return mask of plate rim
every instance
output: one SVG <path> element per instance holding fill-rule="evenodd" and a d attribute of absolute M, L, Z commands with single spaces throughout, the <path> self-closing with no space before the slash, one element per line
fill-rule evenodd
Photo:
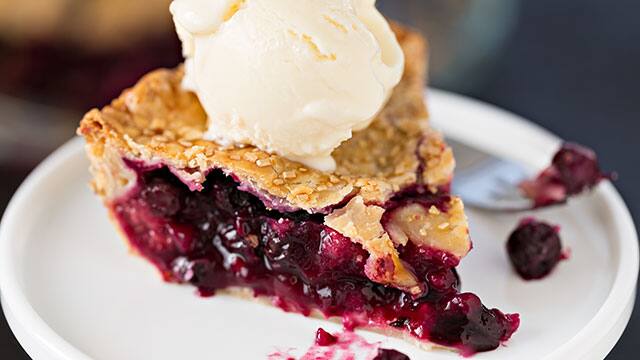
<path fill-rule="evenodd" d="M 0 222 L 0 292 L 2 307 L 10 327 L 27 354 L 34 356 L 44 351 L 50 356 L 57 359 L 91 360 L 91 358 L 59 335 L 41 318 L 29 302 L 19 283 L 20 274 L 13 258 L 10 239 L 24 211 L 25 202 L 45 177 L 78 153 L 84 144 L 84 140 L 76 136 L 56 150 L 34 169 L 20 186 L 10 201 Z M 614 186 L 608 182 L 601 185 L 596 191 L 604 197 L 609 204 L 609 209 L 616 224 L 612 225 L 620 234 L 616 251 L 618 263 L 610 292 L 597 312 L 582 329 L 563 345 L 555 349 L 545 360 L 590 357 L 607 354 L 618 341 L 629 320 L 635 301 L 636 286 L 640 264 L 640 253 L 638 249 L 638 235 L 629 210 L 621 196 Z M 447 103 L 475 111 L 484 113 L 483 126 L 507 128 L 539 139 L 542 159 L 550 152 L 555 150 L 560 140 L 555 135 L 517 115 L 497 107 L 472 98 L 437 89 L 429 88 L 427 97 L 436 104 L 442 106 Z M 447 135 L 461 140 L 472 138 L 474 133 L 464 130 L 474 127 L 471 119 L 458 119 L 454 122 L 438 122 L 437 118 L 431 122 Z M 39 351 L 33 347 L 38 345 L 42 347 Z"/>
<path fill-rule="evenodd" d="M 621 233 L 617 248 L 618 264 L 610 292 L 598 311 L 585 326 L 566 343 L 544 358 L 548 360 L 557 360 L 573 358 L 580 359 L 586 356 L 594 358 L 602 358 L 607 355 L 619 340 L 630 319 L 635 303 L 636 289 L 640 267 L 640 254 L 637 231 L 630 212 L 622 197 L 613 184 L 608 181 L 603 183 L 594 191 L 602 195 L 610 204 L 610 210 L 616 222 L 614 228 Z M 562 140 L 554 134 L 540 126 L 531 122 L 520 116 L 491 104 L 461 95 L 437 89 L 427 90 L 427 98 L 436 99 L 436 103 L 448 102 L 474 108 L 474 111 L 493 114 L 497 116 L 483 116 L 483 125 L 489 128 L 496 128 L 509 123 L 510 127 L 514 125 L 540 139 L 541 157 L 544 158 L 544 153 L 554 153 Z M 472 135 L 469 119 L 452 122 L 435 122 L 435 126 L 447 134 L 456 134 L 455 138 L 462 141 L 473 139 Z M 590 347 L 583 345 L 591 343 Z"/>
<path fill-rule="evenodd" d="M 18 216 L 24 211 L 20 208 L 45 175 L 55 170 L 57 166 L 64 163 L 74 156 L 83 146 L 83 140 L 78 137 L 74 137 L 46 157 L 27 177 L 14 194 L 6 208 L 0 224 L 0 297 L 2 308 L 12 331 L 23 348 L 30 356 L 35 357 L 34 354 L 41 354 L 42 349 L 47 349 L 51 358 L 58 359 L 91 360 L 93 359 L 74 346 L 57 333 L 41 318 L 28 300 L 19 283 L 19 274 L 16 268 L 15 262 L 11 254 L 11 244 L 8 240 L 14 232 L 13 229 L 19 221 Z M 33 345 L 43 347 L 40 349 L 34 348 Z"/>

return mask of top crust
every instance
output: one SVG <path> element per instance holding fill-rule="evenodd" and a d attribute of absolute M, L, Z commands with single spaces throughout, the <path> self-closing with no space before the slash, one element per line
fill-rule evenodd
<path fill-rule="evenodd" d="M 184 69 L 158 70 L 147 75 L 102 110 L 94 109 L 87 113 L 81 122 L 77 133 L 86 138 L 94 176 L 93 187 L 106 201 L 126 191 L 136 177 L 124 164 L 122 158 L 166 165 L 194 190 L 200 190 L 209 170 L 218 168 L 235 177 L 247 190 L 260 195 L 269 207 L 328 213 L 332 208 L 357 195 L 370 204 L 383 204 L 397 191 L 416 184 L 426 185 L 433 193 L 448 186 L 452 177 L 454 162 L 452 151 L 444 142 L 440 134 L 429 128 L 427 119 L 428 115 L 423 99 L 424 83 L 426 72 L 426 43 L 420 35 L 394 23 L 393 28 L 406 56 L 406 66 L 403 79 L 395 89 L 388 103 L 368 128 L 357 133 L 333 152 L 338 167 L 333 174 L 307 168 L 298 163 L 260 150 L 251 146 L 224 148 L 216 143 L 201 139 L 207 124 L 207 117 L 195 95 L 180 88 Z"/>

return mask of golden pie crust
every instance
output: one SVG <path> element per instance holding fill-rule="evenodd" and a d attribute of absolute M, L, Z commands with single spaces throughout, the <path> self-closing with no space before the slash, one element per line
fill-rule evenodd
<path fill-rule="evenodd" d="M 209 170 L 220 169 L 240 182 L 240 189 L 258 195 L 268 207 L 286 211 L 304 210 L 309 212 L 326 214 L 325 224 L 363 246 L 371 255 L 364 271 L 372 281 L 393 286 L 413 294 L 421 293 L 420 283 L 399 257 L 397 247 L 405 244 L 408 238 L 420 245 L 426 245 L 461 257 L 465 256 L 471 247 L 463 205 L 459 198 L 450 197 L 446 213 L 413 210 L 410 215 L 416 219 L 389 224 L 386 231 L 382 225 L 383 205 L 400 191 L 421 185 L 434 193 L 447 190 L 453 175 L 454 161 L 452 152 L 439 133 L 428 127 L 428 114 L 424 101 L 424 80 L 426 76 L 426 43 L 420 35 L 398 25 L 392 25 L 406 56 L 406 66 L 403 78 L 384 108 L 369 127 L 360 131 L 333 152 L 338 167 L 335 172 L 321 172 L 250 146 L 225 148 L 214 142 L 201 139 L 207 124 L 207 117 L 196 96 L 181 88 L 183 69 L 153 71 L 102 110 L 92 109 L 80 123 L 78 134 L 85 137 L 93 176 L 92 187 L 108 204 L 136 185 L 136 173 L 128 167 L 123 159 L 165 165 L 194 191 L 201 191 Z"/>
<path fill-rule="evenodd" d="M 333 152 L 338 167 L 334 173 L 320 172 L 276 155 L 270 154 L 253 147 L 223 148 L 214 142 L 201 139 L 207 125 L 207 117 L 196 96 L 181 89 L 182 68 L 157 70 L 147 75 L 102 110 L 94 109 L 87 113 L 81 122 L 77 133 L 86 138 L 88 154 L 92 160 L 93 187 L 97 193 L 107 199 L 117 196 L 130 184 L 133 175 L 121 162 L 122 157 L 167 165 L 195 190 L 200 189 L 209 171 L 215 168 L 231 173 L 250 188 L 254 189 L 274 204 L 314 212 L 321 212 L 339 204 L 346 198 L 358 195 L 367 203 L 383 203 L 399 190 L 417 184 L 427 185 L 434 192 L 450 183 L 455 163 L 452 152 L 439 133 L 429 128 L 427 110 L 423 100 L 426 68 L 426 43 L 420 35 L 397 25 L 393 26 L 407 59 L 404 77 L 394 91 L 388 103 L 368 128 L 357 133 Z"/>

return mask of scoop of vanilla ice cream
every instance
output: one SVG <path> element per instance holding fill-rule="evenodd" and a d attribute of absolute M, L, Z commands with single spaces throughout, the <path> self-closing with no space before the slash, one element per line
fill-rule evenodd
<path fill-rule="evenodd" d="M 186 60 L 183 87 L 196 93 L 209 117 L 206 138 L 227 146 L 242 144 L 251 144 L 265 151 L 277 154 L 323 171 L 333 171 L 336 165 L 331 155 L 333 150 L 352 136 L 352 132 L 367 127 L 389 98 L 391 92 L 401 79 L 404 68 L 403 53 L 385 18 L 377 10 L 373 0 L 174 0 L 171 9 Z"/>

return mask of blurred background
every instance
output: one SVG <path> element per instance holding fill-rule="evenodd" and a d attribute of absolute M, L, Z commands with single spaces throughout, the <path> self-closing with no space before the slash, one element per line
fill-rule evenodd
<path fill-rule="evenodd" d="M 621 174 L 617 185 L 637 219 L 640 209 L 640 170 L 635 158 L 640 152 L 638 137 L 640 129 L 640 25 L 638 18 L 640 2 L 632 0 L 603 1 L 599 0 L 377 0 L 384 14 L 421 29 L 429 38 L 431 49 L 430 85 L 457 92 L 500 106 L 536 122 L 566 139 L 586 144 L 597 151 L 605 168 Z M 146 72 L 157 67 L 173 67 L 181 61 L 180 48 L 167 10 L 170 0 L 0 0 L 0 215 L 16 188 L 33 167 L 55 148 L 73 136 L 79 119 L 89 108 L 103 106 Z M 640 345 L 640 316 L 637 310 L 622 339 L 607 359 L 637 359 Z M 28 359 L 0 315 L 0 359 Z"/>

